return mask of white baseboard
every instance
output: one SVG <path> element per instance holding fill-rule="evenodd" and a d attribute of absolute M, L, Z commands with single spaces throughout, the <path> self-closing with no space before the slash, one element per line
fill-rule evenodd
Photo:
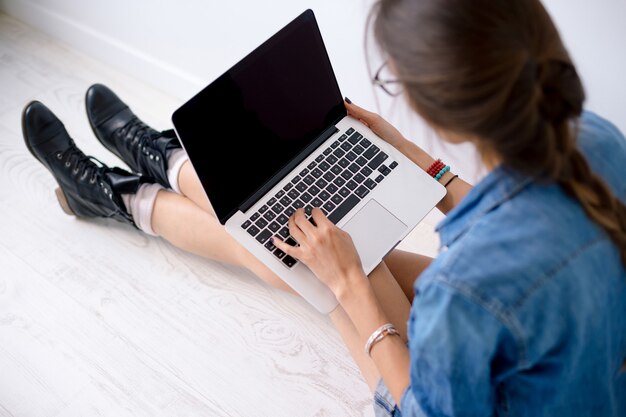
<path fill-rule="evenodd" d="M 27 0 L 0 0 L 0 11 L 12 16 L 71 46 L 92 57 L 122 71 L 180 99 L 187 99 L 205 85 L 204 81 L 181 69 L 127 45 L 111 36 L 95 30 L 81 23 Z"/>

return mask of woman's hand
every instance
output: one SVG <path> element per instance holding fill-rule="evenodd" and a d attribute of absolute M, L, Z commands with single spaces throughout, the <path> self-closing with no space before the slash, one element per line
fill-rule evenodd
<path fill-rule="evenodd" d="M 360 107 L 346 101 L 345 102 L 345 106 L 350 116 L 359 120 L 371 129 L 374 133 L 394 147 L 399 149 L 407 140 L 396 128 L 378 114 L 367 111 Z"/>
<path fill-rule="evenodd" d="M 289 220 L 289 227 L 290 233 L 299 245 L 294 247 L 284 242 L 278 237 L 273 238 L 274 245 L 287 254 L 301 261 L 325 284 L 330 288 L 337 298 L 356 281 L 365 278 L 360 259 L 349 234 L 334 225 L 327 218 L 319 208 L 313 208 L 311 218 L 315 224 L 307 219 L 303 209 L 298 209 Z"/>

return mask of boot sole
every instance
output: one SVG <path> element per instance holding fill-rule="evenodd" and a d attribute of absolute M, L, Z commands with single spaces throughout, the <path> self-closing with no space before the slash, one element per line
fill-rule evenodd
<path fill-rule="evenodd" d="M 63 211 L 68 215 L 72 216 L 76 216 L 76 215 L 71 208 L 66 197 L 64 191 L 59 187 L 55 189 L 55 194 L 60 205 Z"/>
<path fill-rule="evenodd" d="M 21 121 L 23 137 L 26 146 L 28 150 L 34 158 L 38 161 L 52 174 L 49 167 L 42 161 L 40 160 L 34 152 L 29 142 L 26 137 L 27 133 L 25 122 L 25 114 L 26 108 L 33 102 L 30 102 L 24 109 L 22 113 Z M 65 194 L 60 186 L 55 189 L 55 194 L 60 205 L 63 211 L 67 214 L 73 216 L 77 216 L 71 208 L 65 195 Z"/>

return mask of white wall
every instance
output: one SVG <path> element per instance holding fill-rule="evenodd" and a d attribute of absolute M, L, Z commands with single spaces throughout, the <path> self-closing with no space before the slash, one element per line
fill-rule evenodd
<path fill-rule="evenodd" d="M 380 102 L 377 107 L 375 94 L 370 86 L 363 44 L 365 20 L 372 0 L 314 0 L 235 1 L 201 0 L 0 0 L 0 8 L 105 62 L 113 65 L 160 88 L 184 101 L 303 10 L 310 7 L 315 11 L 343 93 L 362 106 L 376 109 L 400 126 L 405 133 L 437 155 L 443 155 L 466 177 L 479 177 L 474 156 L 464 147 L 441 148 L 401 102 L 393 102 L 379 94 Z M 622 130 L 626 131 L 626 15 L 626 0 L 545 0 L 546 4 L 553 15 L 580 70 L 588 92 L 588 108 L 596 111 L 615 122 Z"/>

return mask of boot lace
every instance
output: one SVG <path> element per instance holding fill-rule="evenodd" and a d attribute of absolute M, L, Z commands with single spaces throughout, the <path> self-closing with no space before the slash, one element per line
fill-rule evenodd
<path fill-rule="evenodd" d="M 72 147 L 64 152 L 56 152 L 57 159 L 61 160 L 65 160 L 64 165 L 67 169 L 72 169 L 72 175 L 77 176 L 80 172 L 80 178 L 85 179 L 89 178 L 89 182 L 93 184 L 99 179 L 106 169 L 106 165 L 93 156 L 87 156 L 77 148 Z"/>

